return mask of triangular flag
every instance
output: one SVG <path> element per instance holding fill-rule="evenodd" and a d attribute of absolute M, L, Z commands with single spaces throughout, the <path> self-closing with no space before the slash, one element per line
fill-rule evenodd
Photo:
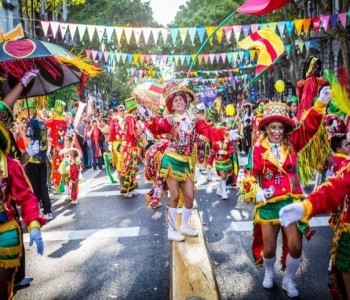
<path fill-rule="evenodd" d="M 341 23 L 344 28 L 346 28 L 347 18 L 347 13 L 339 13 L 339 18 Z"/>
<path fill-rule="evenodd" d="M 224 30 L 227 42 L 230 42 L 231 35 L 233 30 L 233 27 L 231 26 L 224 26 Z"/>
<path fill-rule="evenodd" d="M 267 23 L 266 23 L 263 23 L 259 24 L 259 29 L 261 29 L 269 26 L 267 26 Z"/>
<path fill-rule="evenodd" d="M 109 55 L 109 61 L 111 62 L 115 61 L 119 62 L 121 55 L 119 53 L 117 54 L 113 52 L 110 52 Z"/>
<path fill-rule="evenodd" d="M 142 31 L 142 28 L 133 28 L 134 35 L 136 42 L 137 46 L 139 43 Z"/>
<path fill-rule="evenodd" d="M 211 36 L 214 31 L 216 27 L 214 26 L 207 26 L 205 27 L 206 33 L 208 37 Z M 212 42 L 212 36 L 210 39 L 210 42 Z"/>
<path fill-rule="evenodd" d="M 203 59 L 203 55 L 198 55 L 198 64 L 201 64 Z"/>
<path fill-rule="evenodd" d="M 92 55 L 92 59 L 95 60 L 96 60 L 97 55 L 98 51 L 94 50 L 91 51 Z"/>
<path fill-rule="evenodd" d="M 332 28 L 335 29 L 337 25 L 338 18 L 338 14 L 332 14 L 330 20 Z"/>
<path fill-rule="evenodd" d="M 322 25 L 325 31 L 327 31 L 330 18 L 330 15 L 323 15 L 319 17 L 321 18 L 320 19 L 322 23 Z"/>
<path fill-rule="evenodd" d="M 222 41 L 224 32 L 222 27 L 220 27 L 216 32 L 216 36 L 219 43 L 223 42 Z"/>
<path fill-rule="evenodd" d="M 249 25 L 243 25 L 242 28 L 242 32 L 243 30 L 244 37 L 246 37 L 250 34 L 251 28 L 251 26 Z"/>
<path fill-rule="evenodd" d="M 190 54 L 192 61 L 194 61 L 196 56 L 197 55 L 193 54 L 191 56 Z"/>
<path fill-rule="evenodd" d="M 310 29 L 311 23 L 311 18 L 306 18 L 305 20 L 304 18 L 303 25 L 303 29 L 305 34 L 308 34 Z"/>
<path fill-rule="evenodd" d="M 145 58 L 146 62 L 149 63 L 150 63 L 151 57 L 151 55 L 146 55 Z"/>
<path fill-rule="evenodd" d="M 298 37 L 299 35 L 300 37 L 302 28 L 304 21 L 304 19 L 297 19 L 295 21 L 294 19 L 295 30 Z"/>
<path fill-rule="evenodd" d="M 68 23 L 69 32 L 72 40 L 76 32 L 78 25 L 76 24 Z"/>
<path fill-rule="evenodd" d="M 238 52 L 233 52 L 232 55 L 233 61 L 236 62 L 238 57 Z"/>
<path fill-rule="evenodd" d="M 176 43 L 178 32 L 178 28 L 176 27 L 172 27 L 174 28 L 170 28 L 170 33 L 174 46 Z"/>
<path fill-rule="evenodd" d="M 220 54 L 215 54 L 215 59 L 218 64 L 220 60 Z"/>
<path fill-rule="evenodd" d="M 109 54 L 111 54 L 107 51 L 106 51 L 102 54 L 104 54 L 104 58 L 105 62 L 107 62 L 109 58 Z"/>
<path fill-rule="evenodd" d="M 151 59 L 153 63 L 156 63 L 157 55 L 151 55 Z"/>
<path fill-rule="evenodd" d="M 128 56 L 128 54 L 124 53 L 122 53 L 122 59 L 123 65 L 125 63 Z"/>
<path fill-rule="evenodd" d="M 47 37 L 49 27 L 50 23 L 49 21 L 41 21 L 41 25 L 44 33 L 44 36 Z"/>
<path fill-rule="evenodd" d="M 222 62 L 225 63 L 226 61 L 226 53 L 222 53 L 220 54 Z"/>
<path fill-rule="evenodd" d="M 289 35 L 290 36 L 291 36 L 293 31 L 294 23 L 293 21 L 286 21 L 285 26 L 286 24 L 286 30 Z"/>
<path fill-rule="evenodd" d="M 232 53 L 226 53 L 227 59 L 229 64 L 230 62 L 231 64 L 233 57 Z"/>
<path fill-rule="evenodd" d="M 101 42 L 105 31 L 106 29 L 106 27 L 104 26 L 96 26 L 96 29 L 99 41 Z"/>
<path fill-rule="evenodd" d="M 191 59 L 191 55 L 186 55 L 185 58 L 187 64 L 190 64 Z"/>
<path fill-rule="evenodd" d="M 234 34 L 235 37 L 237 42 L 240 40 L 241 28 L 242 26 L 239 25 L 236 25 L 232 26 L 232 27 Z"/>
<path fill-rule="evenodd" d="M 182 65 L 184 65 L 185 57 L 185 55 L 180 55 L 180 60 Z"/>
<path fill-rule="evenodd" d="M 310 46 L 310 41 L 306 41 L 305 44 L 305 48 L 307 53 L 308 53 Z"/>
<path fill-rule="evenodd" d="M 96 27 L 95 25 L 87 25 L 87 30 L 90 42 L 92 41 L 95 31 Z"/>
<path fill-rule="evenodd" d="M 188 30 L 189 36 L 192 44 L 194 44 L 194 42 L 196 31 L 196 27 L 189 27 Z"/>
<path fill-rule="evenodd" d="M 274 32 L 276 32 L 277 26 L 277 22 L 272 22 L 267 24 L 270 29 Z"/>
<path fill-rule="evenodd" d="M 259 24 L 252 24 L 250 25 L 251 29 L 252 34 L 253 33 L 257 31 L 258 31 L 259 27 Z"/>
<path fill-rule="evenodd" d="M 177 66 L 179 62 L 180 55 L 174 55 L 175 63 Z"/>
<path fill-rule="evenodd" d="M 105 29 L 106 29 L 107 41 L 107 42 L 111 42 L 111 41 L 115 28 L 111 26 L 106 26 Z"/>
<path fill-rule="evenodd" d="M 115 30 L 118 44 L 120 44 L 122 35 L 123 35 L 124 28 L 122 27 L 115 27 Z"/>
<path fill-rule="evenodd" d="M 86 53 L 86 57 L 89 59 L 91 59 L 91 53 L 92 51 L 88 49 L 84 52 Z"/>
<path fill-rule="evenodd" d="M 162 28 L 160 29 L 163 40 L 164 45 L 165 44 L 167 40 L 167 38 L 169 34 L 169 29 L 167 28 Z"/>
<path fill-rule="evenodd" d="M 153 28 L 151 29 L 155 45 L 157 45 L 160 31 L 160 28 Z"/>
<path fill-rule="evenodd" d="M 143 35 L 146 46 L 148 44 L 151 32 L 151 28 L 149 27 L 144 27 L 142 31 L 143 31 Z"/>
<path fill-rule="evenodd" d="M 68 27 L 66 23 L 60 23 L 60 25 L 59 25 L 61 33 L 61 34 L 63 40 L 65 36 L 67 31 Z"/>
<path fill-rule="evenodd" d="M 279 21 L 281 22 L 277 22 L 277 25 L 281 38 L 284 34 L 285 26 L 285 22 L 283 21 Z"/>
<path fill-rule="evenodd" d="M 98 60 L 101 61 L 102 61 L 103 56 L 103 52 L 102 51 L 98 51 Z"/>
<path fill-rule="evenodd" d="M 120 59 L 122 59 L 122 54 L 120 53 L 116 53 L 116 61 L 119 62 L 120 62 Z M 125 58 L 126 60 L 126 55 Z"/>
<path fill-rule="evenodd" d="M 312 19 L 312 23 L 315 31 L 318 32 L 320 28 L 320 17 L 313 17 Z"/>
<path fill-rule="evenodd" d="M 185 41 L 187 33 L 187 27 L 183 27 L 179 28 L 180 37 L 183 44 L 185 43 Z"/>
<path fill-rule="evenodd" d="M 215 59 L 215 54 L 209 54 L 209 58 L 212 65 L 213 64 Z"/>
<path fill-rule="evenodd" d="M 129 54 L 128 52 L 127 57 L 127 59 L 130 63 L 133 62 L 133 54 Z"/>
<path fill-rule="evenodd" d="M 291 45 L 289 44 L 290 45 L 286 45 L 285 48 L 287 55 L 288 59 L 289 58 L 291 51 Z"/>
<path fill-rule="evenodd" d="M 199 37 L 200 43 L 202 44 L 205 32 L 205 27 L 197 27 L 197 33 Z"/>
<path fill-rule="evenodd" d="M 140 61 L 142 64 L 145 60 L 145 54 L 140 54 Z"/>
<path fill-rule="evenodd" d="M 127 44 L 131 43 L 130 42 L 131 36 L 133 32 L 133 28 L 131 27 L 125 27 L 124 30 L 126 37 Z M 129 57 L 128 55 L 128 58 L 131 63 L 132 60 L 132 56 L 131 58 L 131 62 Z"/>
<path fill-rule="evenodd" d="M 53 37 L 56 38 L 57 33 L 59 26 L 59 22 L 55 22 L 51 21 L 50 24 L 51 29 L 53 34 Z"/>
<path fill-rule="evenodd" d="M 205 54 L 204 57 L 205 64 L 208 64 L 209 56 L 208 54 Z"/>
<path fill-rule="evenodd" d="M 304 46 L 304 42 L 299 42 L 298 45 L 299 48 L 301 53 L 303 52 Z"/>

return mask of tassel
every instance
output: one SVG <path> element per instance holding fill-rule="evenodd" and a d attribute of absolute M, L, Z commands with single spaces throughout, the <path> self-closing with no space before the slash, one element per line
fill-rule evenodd
<path fill-rule="evenodd" d="M 298 153 L 298 172 L 300 179 L 301 183 L 304 185 L 308 184 L 316 175 L 317 171 L 321 171 L 328 156 L 330 152 L 330 148 L 329 144 L 327 131 L 323 121 L 317 132 L 304 148 Z"/>

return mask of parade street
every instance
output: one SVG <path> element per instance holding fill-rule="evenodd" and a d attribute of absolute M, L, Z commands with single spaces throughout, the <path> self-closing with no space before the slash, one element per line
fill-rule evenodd
<path fill-rule="evenodd" d="M 37 299 L 169 299 L 171 287 L 171 242 L 168 241 L 166 232 L 166 205 L 157 209 L 148 209 L 143 195 L 151 185 L 144 182 L 143 173 L 139 173 L 139 195 L 129 198 L 121 196 L 116 185 L 110 184 L 104 171 L 89 170 L 83 174 L 85 179 L 81 187 L 80 202 L 76 206 L 64 201 L 66 195 L 53 195 L 53 203 L 54 219 L 43 228 L 43 237 L 45 244 L 44 256 L 37 256 L 35 247 L 29 247 L 27 233 L 25 237 L 27 275 L 33 276 L 34 280 L 28 288 L 18 290 L 15 297 L 20 300 Z M 250 249 L 252 238 L 252 219 L 253 207 L 238 200 L 236 190 L 230 188 L 229 199 L 225 202 L 215 194 L 218 181 L 208 182 L 203 174 L 197 183 L 196 199 L 211 263 L 221 299 L 289 299 L 281 289 L 282 273 L 276 263 L 275 287 L 271 290 L 265 290 L 262 286 L 263 268 L 255 268 Z M 331 238 L 331 231 L 327 225 L 327 216 L 314 218 L 312 223 L 317 232 L 310 242 L 304 240 L 303 265 L 297 273 L 296 282 L 300 285 L 300 299 L 329 299 L 327 287 L 327 271 Z"/>

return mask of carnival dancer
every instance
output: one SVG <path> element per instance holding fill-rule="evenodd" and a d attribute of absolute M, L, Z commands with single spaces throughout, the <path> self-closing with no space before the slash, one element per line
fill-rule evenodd
<path fill-rule="evenodd" d="M 329 179 L 310 194 L 307 199 L 300 203 L 295 203 L 288 205 L 281 209 L 280 213 L 281 225 L 287 228 L 296 221 L 303 219 L 309 219 L 317 215 L 331 212 L 341 206 L 341 213 L 334 229 L 334 234 L 331 252 L 331 266 L 332 270 L 330 275 L 329 286 L 333 299 L 350 299 L 350 208 L 350 160 L 346 160 L 346 162 L 341 170 L 334 176 Z M 337 276 L 337 272 L 341 272 L 342 276 Z"/>
<path fill-rule="evenodd" d="M 228 198 L 226 184 L 228 177 L 233 175 L 233 162 L 232 158 L 234 153 L 236 152 L 236 148 L 231 140 L 229 135 L 222 141 L 217 141 L 212 143 L 211 151 L 208 160 L 208 165 L 212 166 L 215 160 L 215 167 L 217 174 L 221 180 L 217 189 L 217 195 L 221 196 L 222 200 L 227 200 Z M 221 126 L 218 123 L 217 127 L 226 130 L 226 126 Z"/>
<path fill-rule="evenodd" d="M 78 195 L 79 181 L 81 169 L 81 163 L 79 155 L 77 149 L 71 148 L 69 151 L 69 164 L 67 169 L 69 178 L 69 193 L 70 203 L 73 204 L 77 204 L 79 203 L 78 199 Z"/>
<path fill-rule="evenodd" d="M 59 167 L 61 163 L 63 158 L 60 154 L 60 150 L 64 149 L 64 137 L 67 131 L 68 123 L 66 119 L 64 111 L 65 109 L 66 103 L 60 100 L 56 100 L 54 108 L 52 109 L 52 113 L 48 120 L 44 123 L 49 130 L 49 134 L 51 139 L 52 165 L 51 166 L 51 174 L 52 182 L 55 187 L 55 193 L 63 193 L 65 189 L 60 188 L 61 179 L 61 175 L 59 171 Z"/>
<path fill-rule="evenodd" d="M 23 170 L 19 162 L 7 155 L 10 149 L 11 143 L 10 137 L 7 129 L 13 120 L 12 109 L 15 103 L 22 91 L 37 74 L 38 70 L 32 70 L 25 73 L 23 78 L 19 82 L 0 103 L 1 120 L 0 125 L 0 151 L 1 179 L 0 183 L 1 187 L 0 192 L 0 241 L 0 297 L 3 299 L 13 299 L 13 283 L 15 270 L 20 266 L 20 259 L 23 254 L 22 249 L 22 242 L 20 225 L 19 221 L 16 217 L 16 213 L 12 202 L 12 198 L 21 208 L 21 215 L 24 222 L 30 235 L 30 247 L 35 241 L 37 248 L 37 253 L 43 254 L 44 247 L 40 230 L 41 226 L 45 224 L 45 219 L 40 216 L 39 209 L 38 200 L 33 193 L 27 180 Z M 30 152 L 31 146 L 26 150 Z"/>
<path fill-rule="evenodd" d="M 138 184 L 137 183 L 136 177 L 138 170 L 138 137 L 137 133 L 138 131 L 136 125 L 137 101 L 133 98 L 129 98 L 124 101 L 127 113 L 124 120 L 124 133 L 125 131 L 124 141 L 121 145 L 122 163 L 121 173 L 120 177 L 121 185 L 121 193 L 126 197 L 131 197 L 136 194 L 133 190 L 137 188 Z"/>
<path fill-rule="evenodd" d="M 321 78 L 322 61 L 316 57 L 311 56 L 304 64 L 303 71 L 303 78 L 297 83 L 297 87 L 299 102 L 296 118 L 300 120 L 304 112 L 312 107 L 314 98 L 318 95 L 320 90 L 323 86 L 328 85 L 327 81 L 322 77 Z"/>
<path fill-rule="evenodd" d="M 321 127 L 326 107 L 330 100 L 330 90 L 328 86 L 321 90 L 318 102 L 308 112 L 299 127 L 295 128 L 296 124 L 289 116 L 289 106 L 280 102 L 270 102 L 264 106 L 264 117 L 260 120 L 259 127 L 265 130 L 265 136 L 260 143 L 255 145 L 248 163 L 250 169 L 242 181 L 242 196 L 245 201 L 255 204 L 253 254 L 257 263 L 264 262 L 265 272 L 263 287 L 268 289 L 273 287 L 274 268 L 276 257 L 277 236 L 280 230 L 279 217 L 278 213 L 281 208 L 295 201 L 301 201 L 304 197 L 301 187 L 297 170 L 298 164 L 305 161 L 298 161 L 298 154 L 302 158 L 302 151 L 313 152 L 309 157 L 309 163 L 321 160 L 317 155 L 323 155 L 325 160 L 328 151 L 327 134 Z M 305 222 L 291 224 L 282 230 L 286 236 L 287 248 L 283 253 L 289 252 L 286 258 L 286 270 L 281 287 L 287 292 L 289 297 L 295 297 L 299 294 L 294 282 L 294 277 L 300 263 L 302 250 L 302 232 L 309 239 L 313 233 Z"/>
<path fill-rule="evenodd" d="M 160 177 L 166 181 L 170 194 L 170 199 L 168 211 L 168 239 L 176 241 L 184 241 L 184 235 L 191 236 L 197 236 L 198 232 L 192 229 L 189 225 L 194 199 L 194 184 L 193 161 L 195 160 L 194 145 L 196 134 L 201 134 L 213 141 L 223 140 L 225 136 L 225 131 L 208 125 L 205 121 L 198 118 L 190 118 L 187 111 L 188 100 L 184 89 L 179 89 L 170 93 L 166 98 L 166 105 L 170 114 L 164 118 L 154 117 L 147 121 L 146 126 L 154 134 L 158 134 L 169 133 L 169 144 L 162 157 L 160 169 Z M 175 222 L 179 197 L 179 190 L 181 190 L 184 196 L 184 205 L 182 208 L 182 222 L 179 234 L 176 228 Z"/>
<path fill-rule="evenodd" d="M 113 114 L 109 122 L 110 131 L 109 134 L 109 149 L 111 153 L 112 157 L 112 166 L 115 167 L 119 178 L 116 179 L 119 180 L 121 173 L 122 166 L 121 149 L 121 144 L 125 139 L 124 121 L 125 105 L 120 105 L 115 109 L 113 110 Z"/>

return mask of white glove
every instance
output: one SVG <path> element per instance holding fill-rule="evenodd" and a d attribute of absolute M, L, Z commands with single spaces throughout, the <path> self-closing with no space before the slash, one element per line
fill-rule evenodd
<path fill-rule="evenodd" d="M 111 152 L 113 148 L 112 145 L 113 144 L 108 144 L 108 151 Z"/>
<path fill-rule="evenodd" d="M 39 71 L 38 69 L 32 69 L 28 71 L 24 74 L 24 75 L 20 80 L 20 81 L 24 87 L 28 87 L 26 86 L 38 75 Z"/>
<path fill-rule="evenodd" d="M 237 141 L 242 139 L 242 135 L 241 137 L 238 133 L 238 130 L 230 130 L 229 132 L 230 136 L 230 140 L 233 141 Z"/>
<path fill-rule="evenodd" d="M 35 140 L 34 143 L 32 140 L 29 144 L 26 150 L 26 152 L 27 152 L 29 156 L 33 156 L 39 153 L 40 149 L 39 142 L 39 140 Z"/>
<path fill-rule="evenodd" d="M 257 203 L 264 202 L 266 205 L 266 200 L 267 200 L 265 196 L 265 191 L 263 189 L 259 189 L 261 190 L 258 190 L 256 197 L 256 201 Z"/>
<path fill-rule="evenodd" d="M 323 87 L 320 92 L 319 97 L 318 97 L 321 102 L 325 104 L 328 104 L 330 102 L 331 98 L 332 91 L 330 87 L 328 86 L 324 87 Z"/>
<path fill-rule="evenodd" d="M 282 208 L 279 213 L 281 225 L 284 227 L 288 227 L 290 224 L 295 222 L 299 220 L 303 217 L 304 213 L 304 206 L 300 203 L 292 203 Z"/>

